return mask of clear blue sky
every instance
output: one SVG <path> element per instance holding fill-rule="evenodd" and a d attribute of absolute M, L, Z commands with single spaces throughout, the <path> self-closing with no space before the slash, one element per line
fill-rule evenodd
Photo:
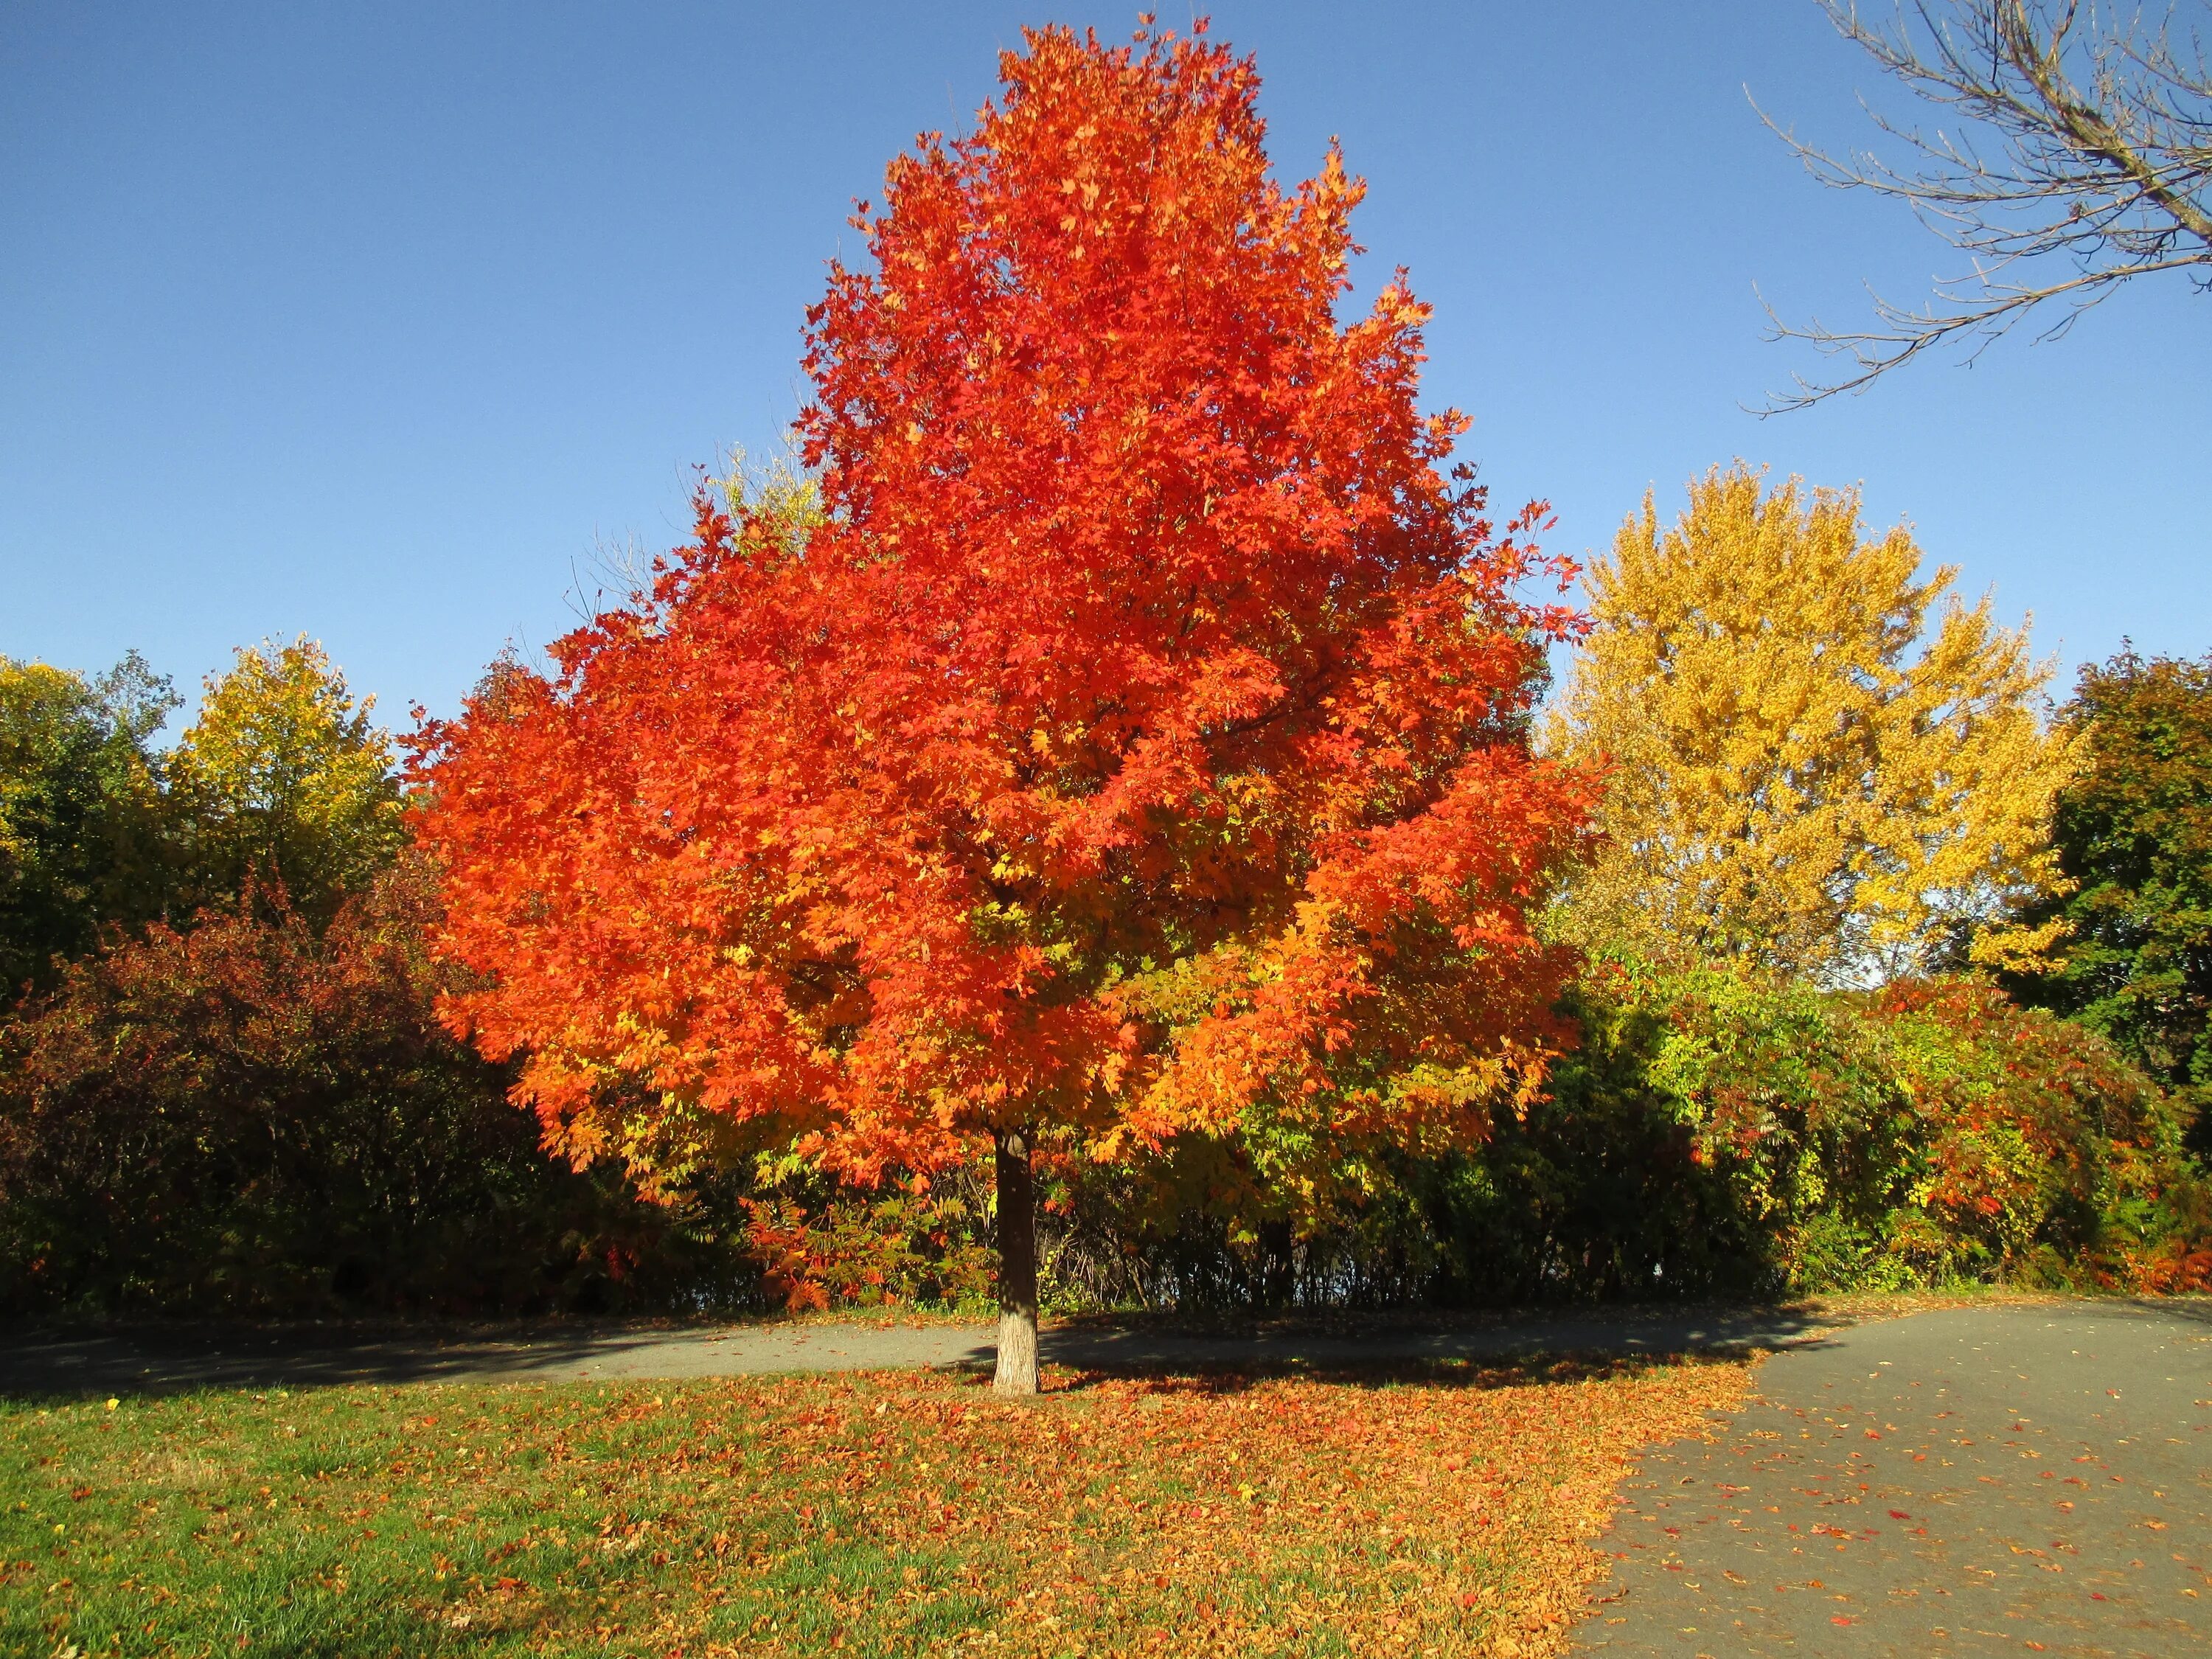
<path fill-rule="evenodd" d="M 571 623 L 562 597 L 598 542 L 677 540 L 691 468 L 736 441 L 770 448 L 802 398 L 798 331 L 830 254 L 855 250 L 844 217 L 919 129 L 964 125 L 1024 21 L 1067 21 L 1125 39 L 1134 7 L 982 4 L 82 5 L 7 1 L 0 39 L 0 653 L 97 669 L 134 646 L 188 690 L 242 641 L 309 633 L 402 725 L 412 701 L 447 712 L 506 641 L 538 648 Z M 1565 550 L 1599 547 L 1650 485 L 1671 510 L 1687 476 L 1737 455 L 1832 484 L 1863 482 L 1875 520 L 1911 519 L 1928 549 L 2070 665 L 2118 645 L 2195 654 L 2212 646 L 2206 507 L 2212 486 L 2212 301 L 2177 282 L 2124 294 L 2056 345 L 2000 344 L 1971 371 L 1934 363 L 1812 412 L 1762 422 L 1743 411 L 1806 360 L 1762 340 L 1757 289 L 1792 319 L 1859 319 L 1863 278 L 1912 299 L 1953 257 L 1896 210 L 1820 190 L 1755 119 L 1744 88 L 1808 136 L 1845 144 L 1867 133 L 1854 99 L 1887 90 L 1807 0 L 1699 0 L 1688 6 L 1224 3 L 1214 33 L 1258 58 L 1278 169 L 1302 178 L 1334 133 L 1370 185 L 1364 287 L 1399 263 L 1436 310 L 1427 393 L 1477 417 L 1467 451 L 1504 495 L 1553 500 Z"/>

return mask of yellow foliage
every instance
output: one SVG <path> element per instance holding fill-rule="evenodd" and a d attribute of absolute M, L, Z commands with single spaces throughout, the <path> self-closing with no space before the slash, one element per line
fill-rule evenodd
<path fill-rule="evenodd" d="M 88 726 L 81 709 L 90 700 L 82 676 L 34 661 L 19 661 L 0 655 L 0 879 L 12 884 L 17 872 L 36 860 L 39 821 L 55 815 L 42 797 L 48 792 L 47 776 L 57 770 L 73 726 Z"/>
<path fill-rule="evenodd" d="M 1949 593 L 1954 567 L 1917 581 L 1923 555 L 1905 527 L 1863 540 L 1856 491 L 1804 490 L 1795 478 L 1766 491 L 1762 475 L 1741 464 L 1691 483 L 1687 512 L 1663 532 L 1650 496 L 1587 577 L 1595 625 L 1549 733 L 1553 746 L 1611 766 L 1605 818 L 1611 843 L 1569 897 L 1565 930 L 1585 943 L 1621 939 L 1660 958 L 1691 953 L 1749 960 L 1835 982 L 1929 969 L 1970 939 L 1972 959 L 1993 966 L 2032 963 L 2055 942 L 2055 932 L 2009 926 L 2008 914 L 2061 881 L 2047 833 L 2054 796 L 2076 768 L 2077 738 L 2046 729 L 2038 710 L 2052 665 L 2031 659 L 2026 634 L 1996 625 L 1987 598 L 1970 607 Z"/>
<path fill-rule="evenodd" d="M 283 882 L 294 899 L 312 910 L 331 905 L 390 857 L 402 838 L 402 810 L 388 737 L 369 722 L 374 698 L 356 701 L 320 646 L 303 638 L 288 645 L 240 648 L 228 673 L 207 678 L 200 714 L 180 739 L 168 764 L 172 783 L 189 817 L 198 860 L 224 890 L 251 872 Z"/>

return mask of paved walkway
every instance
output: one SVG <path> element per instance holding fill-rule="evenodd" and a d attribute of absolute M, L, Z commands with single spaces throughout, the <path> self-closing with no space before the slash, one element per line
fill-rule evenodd
<path fill-rule="evenodd" d="M 1606 1540 L 1617 1570 L 1578 1633 L 1578 1654 L 1607 1656 L 2116 1655 L 2212 1655 L 2212 1303 L 2157 1304 L 2094 1302 L 1954 1309 L 1842 1329 L 1766 1361 L 1755 1377 L 1759 1396 L 1711 1444 L 1681 1443 L 1650 1455 L 1623 1492 L 1628 1506 Z"/>
<path fill-rule="evenodd" d="M 307 1386 L 366 1382 L 677 1378 L 703 1376 L 921 1367 L 989 1367 L 995 1356 L 994 1328 L 948 1322 L 881 1323 L 819 1322 L 675 1329 L 610 1325 L 470 1338 L 182 1326 L 106 1332 L 28 1329 L 0 1332 L 0 1394 L 104 1393 L 210 1386 Z M 1334 1330 L 1267 1327 L 1246 1334 L 1082 1326 L 1047 1330 L 1041 1346 L 1046 1361 L 1085 1367 L 1171 1368 L 1213 1364 L 1347 1365 L 1425 1358 L 1514 1358 L 1566 1352 L 1669 1353 L 1696 1350 L 1773 1349 L 1820 1338 L 1829 1323 L 1770 1310 L 1659 1310 L 1470 1321 L 1429 1328 L 1390 1323 Z"/>
<path fill-rule="evenodd" d="M 1079 1366 L 1176 1368 L 1211 1364 L 1346 1365 L 1424 1358 L 1510 1358 L 1553 1353 L 1769 1350 L 1754 1398 L 1712 1441 L 1656 1449 L 1624 1489 L 1625 1510 L 1604 1545 L 1616 1568 L 1577 1634 L 1583 1656 L 2125 1655 L 2212 1655 L 2212 1302 L 2097 1302 L 1972 1305 L 1856 1325 L 1754 1311 L 1668 1310 L 1304 1330 L 1272 1327 L 1242 1334 L 1081 1326 L 1047 1333 L 1046 1358 Z M 106 1393 L 203 1386 L 620 1378 L 990 1364 L 993 1332 L 981 1325 L 820 1322 L 684 1329 L 609 1326 L 441 1340 L 431 1336 L 175 1328 L 107 1332 L 0 1330 L 0 1394 Z"/>

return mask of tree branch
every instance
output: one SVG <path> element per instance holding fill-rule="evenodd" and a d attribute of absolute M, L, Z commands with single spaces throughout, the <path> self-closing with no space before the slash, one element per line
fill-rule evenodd
<path fill-rule="evenodd" d="M 1924 100 L 1960 112 L 2002 153 L 1992 163 L 1970 137 L 1899 125 L 1869 109 L 1876 127 L 1912 151 L 1912 161 L 1896 168 L 1863 151 L 1838 158 L 1799 140 L 1761 110 L 1760 116 L 1823 185 L 1902 200 L 1937 234 L 1971 259 L 1967 274 L 1938 282 L 1934 302 L 1916 310 L 1872 296 L 1880 327 L 1852 332 L 1785 324 L 1769 307 L 1769 340 L 1799 339 L 1851 368 L 1832 380 L 1794 376 L 1795 392 L 1770 397 L 1760 414 L 1797 409 L 1865 386 L 1937 344 L 1974 338 L 1966 362 L 2041 307 L 2064 311 L 2037 339 L 2062 336 L 2085 310 L 2135 276 L 2183 269 L 2212 289 L 2212 76 L 2194 27 L 2186 59 L 2175 47 L 2173 11 L 2147 29 L 2141 15 L 2063 0 L 1909 0 L 1889 27 L 1867 22 L 1850 0 L 1819 0 L 1841 33 Z M 2072 266 L 2066 275 L 2045 274 L 2055 260 Z"/>

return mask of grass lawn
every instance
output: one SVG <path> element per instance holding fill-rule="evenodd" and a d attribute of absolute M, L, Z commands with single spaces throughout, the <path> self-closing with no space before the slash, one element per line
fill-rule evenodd
<path fill-rule="evenodd" d="M 1540 1654 L 1555 1650 L 1601 1558 L 1581 1543 L 1602 1524 L 1622 1468 L 1646 1443 L 1692 1433 L 1741 1395 L 1744 1366 L 1718 1363 L 1489 1368 L 1457 1364 L 1378 1374 L 1129 1377 L 1054 1372 L 1043 1399 L 1008 1404 L 974 1377 L 909 1372 L 625 1385 L 420 1385 L 0 1404 L 0 1652 L 10 1655 L 655 1655 Z"/>

